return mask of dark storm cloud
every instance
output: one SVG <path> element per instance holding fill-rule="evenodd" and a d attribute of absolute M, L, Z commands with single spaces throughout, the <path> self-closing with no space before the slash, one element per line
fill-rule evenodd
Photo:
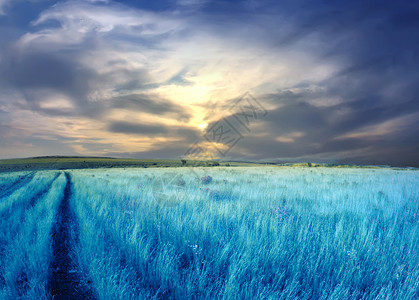
<path fill-rule="evenodd" d="M 88 94 L 92 89 L 91 85 L 100 82 L 107 82 L 112 81 L 112 77 L 119 76 L 123 78 L 144 78 L 144 83 L 133 79 L 124 86 L 115 86 L 115 90 L 126 91 L 146 86 L 147 75 L 145 70 L 128 71 L 124 70 L 108 74 L 99 74 L 94 70 L 77 62 L 78 52 L 59 53 L 43 52 L 28 53 L 17 55 L 11 50 L 5 53 L 5 58 L 0 63 L 0 86 L 15 89 L 21 92 L 27 102 L 25 106 L 19 108 L 40 112 L 52 116 L 86 116 L 94 118 L 99 118 L 105 115 L 109 109 L 120 108 L 160 115 L 172 114 L 177 119 L 187 122 L 191 116 L 185 107 L 153 95 L 133 94 L 115 97 L 108 101 L 104 99 L 97 99 L 100 101 L 88 101 Z M 41 102 L 45 100 L 43 95 L 39 96 L 36 92 L 46 90 L 67 95 L 74 108 L 57 109 L 41 107 Z"/>
<path fill-rule="evenodd" d="M 307 52 L 315 52 L 326 59 L 335 57 L 344 58 L 349 62 L 346 72 L 370 74 L 377 72 L 387 71 L 391 68 L 396 68 L 394 76 L 400 81 L 414 74 L 417 76 L 416 68 L 419 60 L 419 50 L 418 46 L 419 34 L 419 4 L 415 1 L 380 1 L 376 0 L 334 1 L 317 0 L 313 1 L 285 0 L 287 1 L 260 1 L 254 6 L 248 5 L 250 1 L 211 1 L 205 8 L 209 12 L 202 17 L 211 25 L 218 29 L 234 20 L 234 25 L 247 26 L 253 44 L 262 43 L 267 43 L 271 45 L 273 50 L 289 46 L 308 39 L 315 34 L 319 39 L 317 45 L 313 45 Z M 233 26 L 227 26 L 227 31 Z"/>
<path fill-rule="evenodd" d="M 319 34 L 323 39 L 320 53 L 325 59 L 338 57 L 347 61 L 345 70 L 341 71 L 337 76 L 341 83 L 337 88 L 344 89 L 342 93 L 355 92 L 362 94 L 366 97 L 386 89 L 390 86 L 403 85 L 413 81 L 417 82 L 419 78 L 417 70 L 419 66 L 419 36 L 418 23 L 416 17 L 419 13 L 419 3 L 412 1 L 381 1 L 371 0 L 369 1 L 314 1 L 307 5 L 301 5 L 299 1 L 295 2 L 295 12 L 287 17 L 294 20 L 293 30 L 287 33 L 288 39 L 301 40 L 312 34 Z M 278 38 L 277 43 L 281 46 L 282 40 Z M 394 103 L 400 99 L 392 99 Z M 345 86 L 348 82 L 351 86 Z"/>
<path fill-rule="evenodd" d="M 295 93 L 281 93 L 275 96 L 270 94 L 271 101 L 277 101 L 283 105 L 278 108 L 270 111 L 268 115 L 265 119 L 270 125 L 270 132 L 277 134 L 282 134 L 297 130 L 318 131 L 322 131 L 328 135 L 339 136 L 352 131 L 371 125 L 377 125 L 383 122 L 419 111 L 419 102 L 414 98 L 410 100 L 401 99 L 400 102 L 388 102 L 372 91 L 369 95 L 359 95 L 359 98 L 349 99 L 350 101 L 328 106 L 315 106 L 309 102 L 318 97 L 338 97 L 339 95 L 332 91 L 326 91 L 319 94 L 307 92 Z"/>
<path fill-rule="evenodd" d="M 5 84 L 21 89 L 28 89 L 49 88 L 63 92 L 72 96 L 77 99 L 84 96 L 89 89 L 88 83 L 87 79 L 93 75 L 87 70 L 78 65 L 68 56 L 64 54 L 38 53 L 29 54 L 17 57 L 12 55 L 3 60 L 0 71 Z"/>
<path fill-rule="evenodd" d="M 116 108 L 120 108 L 132 110 L 137 111 L 145 112 L 157 115 L 163 115 L 171 113 L 176 115 L 178 119 L 187 122 L 191 118 L 191 114 L 187 110 L 187 108 L 179 105 L 173 102 L 153 96 L 141 94 L 131 94 L 114 98 L 112 101 L 111 107 Z"/>
<path fill-rule="evenodd" d="M 411 1 L 396 2 L 392 1 L 314 1 L 307 5 L 302 6 L 301 2 L 296 1 L 288 7 L 299 8 L 284 16 L 288 20 L 294 19 L 292 31 L 288 32 L 286 37 L 279 36 L 275 41 L 278 46 L 297 42 L 306 38 L 311 34 L 322 36 L 324 41 L 320 53 L 325 59 L 338 57 L 346 62 L 346 67 L 332 78 L 321 84 L 322 92 L 290 93 L 285 92 L 274 95 L 268 101 L 284 104 L 281 108 L 271 111 L 267 117 L 267 122 L 273 137 L 296 131 L 304 132 L 305 136 L 296 140 L 294 145 L 277 144 L 254 137 L 250 137 L 243 142 L 243 148 L 253 147 L 253 153 L 262 157 L 265 149 L 269 149 L 267 156 L 275 157 L 273 149 L 277 149 L 278 156 L 316 155 L 320 153 L 335 153 L 358 150 L 364 152 L 353 157 L 341 158 L 343 162 L 376 162 L 392 164 L 419 165 L 419 159 L 415 153 L 419 146 L 418 134 L 419 122 L 407 123 L 403 130 L 390 131 L 374 137 L 370 136 L 337 139 L 342 135 L 357 131 L 362 132 L 369 126 L 378 126 L 387 121 L 419 112 L 419 15 L 419 3 Z M 341 104 L 324 107 L 317 107 L 310 104 L 310 100 L 318 97 L 335 97 L 343 100 Z M 252 138 L 256 141 L 252 146 Z M 258 150 L 257 144 L 261 145 Z"/>
<path fill-rule="evenodd" d="M 111 132 L 128 134 L 133 135 L 157 136 L 176 137 L 182 138 L 184 142 L 190 143 L 200 137 L 200 131 L 187 127 L 174 126 L 156 125 L 144 124 L 132 122 L 120 122 L 111 122 L 108 127 L 108 130 Z"/>
<path fill-rule="evenodd" d="M 95 80 L 96 74 L 94 70 L 80 64 L 76 60 L 77 53 L 72 52 L 66 53 L 65 52 L 59 53 L 50 52 L 30 51 L 26 53 L 21 53 L 12 47 L 3 54 L 4 58 L 0 63 L 0 86 L 7 90 L 14 90 L 19 92 L 26 101 L 26 105 L 18 104 L 13 104 L 22 109 L 27 109 L 52 116 L 98 116 L 103 109 L 96 103 L 88 103 L 87 96 L 90 90 L 89 83 Z M 71 103 L 74 108 L 58 109 L 41 107 L 41 103 L 45 100 L 46 92 L 54 94 L 63 94 Z"/>
<path fill-rule="evenodd" d="M 181 137 L 186 144 L 182 144 L 182 147 L 189 146 L 189 145 L 202 137 L 202 133 L 199 131 L 195 129 L 192 129 L 188 127 L 175 127 L 177 128 L 173 128 L 173 130 L 176 136 Z"/>
<path fill-rule="evenodd" d="M 274 102 L 281 102 L 282 106 L 276 109 L 271 110 L 267 116 L 259 121 L 265 126 L 264 131 L 269 132 L 269 136 L 264 135 L 258 136 L 258 131 L 254 130 L 246 135 L 228 155 L 238 157 L 243 150 L 249 151 L 251 159 L 269 159 L 281 161 L 281 157 L 298 159 L 303 156 L 305 160 L 311 156 L 314 160 L 320 162 L 330 162 L 331 157 L 334 162 L 353 163 L 373 163 L 399 165 L 419 165 L 414 151 L 419 148 L 419 143 L 417 139 L 419 135 L 419 120 L 411 122 L 412 117 L 419 117 L 419 102 L 412 100 L 402 104 L 382 102 L 378 99 L 361 99 L 328 106 L 319 107 L 308 103 L 314 98 L 321 96 L 332 96 L 332 92 L 325 91 L 321 93 L 309 92 L 293 93 L 289 92 L 267 96 Z M 382 133 L 367 132 L 369 127 L 382 125 L 384 122 L 398 119 L 400 120 L 397 128 L 393 128 L 389 125 L 386 132 Z M 282 142 L 275 138 L 288 136 L 293 142 Z M 291 135 L 296 132 L 301 133 L 296 136 Z M 406 119 L 406 124 L 402 123 Z"/>

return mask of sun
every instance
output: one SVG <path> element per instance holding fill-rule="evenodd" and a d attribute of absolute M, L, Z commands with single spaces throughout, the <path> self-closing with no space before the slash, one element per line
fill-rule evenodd
<path fill-rule="evenodd" d="M 208 124 L 206 123 L 201 123 L 197 126 L 202 130 L 205 130 L 203 129 L 207 128 Z"/>

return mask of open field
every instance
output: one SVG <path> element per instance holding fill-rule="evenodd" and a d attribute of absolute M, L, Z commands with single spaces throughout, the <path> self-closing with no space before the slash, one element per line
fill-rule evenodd
<path fill-rule="evenodd" d="M 401 168 L 385 166 L 363 165 L 344 165 L 330 164 L 308 163 L 285 163 L 263 162 L 218 161 L 211 161 L 185 160 L 183 163 L 181 159 L 138 159 L 120 158 L 102 157 L 78 157 L 49 156 L 41 157 L 14 159 L 6 159 L 0 160 L 0 173 L 22 171 L 56 170 L 79 169 L 112 168 L 157 168 L 180 167 L 209 167 L 218 166 L 241 167 L 271 166 L 274 165 L 280 167 L 319 167 L 375 169 L 380 168 L 403 169 L 415 169 L 413 168 Z"/>
<path fill-rule="evenodd" d="M 402 299 L 418 299 L 419 292 L 419 172 L 415 170 L 307 167 L 266 166 L 242 167 L 222 167 L 110 168 L 80 169 L 4 172 L 0 176 L 0 299 L 65 299 L 77 297 L 85 299 Z"/>
<path fill-rule="evenodd" d="M 144 168 L 175 167 L 187 166 L 187 167 L 210 166 L 218 165 L 223 166 L 253 166 L 258 164 L 241 162 L 219 162 L 197 161 L 188 161 L 183 164 L 181 160 L 145 159 L 110 158 L 102 157 L 63 157 L 41 157 L 33 158 L 11 159 L 0 160 L 0 173 L 4 172 L 25 171 L 52 170 L 56 170 L 98 168 L 136 168 L 140 167 Z"/>

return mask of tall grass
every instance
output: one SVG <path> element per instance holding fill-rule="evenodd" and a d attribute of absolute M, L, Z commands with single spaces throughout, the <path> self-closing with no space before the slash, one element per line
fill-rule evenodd
<path fill-rule="evenodd" d="M 50 299 L 46 287 L 48 276 L 48 269 L 51 256 L 51 240 L 50 231 L 59 202 L 62 197 L 66 180 L 62 174 L 50 185 L 51 181 L 56 177 L 56 172 L 40 172 L 27 187 L 17 191 L 5 202 L 10 206 L 14 204 L 10 214 L 3 214 L 0 225 L 0 282 L 0 299 Z M 29 204 L 34 197 L 38 197 L 33 206 Z M 45 190 L 44 194 L 39 192 Z"/>
<path fill-rule="evenodd" d="M 0 198 L 4 198 L 4 193 L 10 189 L 12 189 L 15 184 L 21 179 L 28 175 L 28 172 L 13 172 L 9 173 L 2 173 L 0 176 Z"/>
<path fill-rule="evenodd" d="M 38 172 L 32 179 L 29 183 L 15 190 L 11 195 L 1 198 L 0 199 L 0 216 L 9 215 L 15 215 L 14 211 L 15 209 L 24 208 L 29 205 L 32 206 L 34 205 L 40 196 L 47 192 L 50 187 L 51 183 L 55 180 L 59 173 L 57 172 Z"/>
<path fill-rule="evenodd" d="M 143 298 L 206 299 L 413 299 L 419 296 L 419 229 L 418 224 L 419 177 L 417 171 L 310 168 L 228 168 L 194 169 L 200 175 L 210 175 L 214 181 L 204 186 L 188 169 L 142 170 L 80 170 L 71 172 L 74 184 L 73 203 L 80 227 L 78 258 L 92 278 L 94 287 L 101 299 L 138 299 Z M 180 176 L 186 185 L 180 187 L 166 180 Z M 158 192 L 156 183 L 163 180 L 164 192 Z"/>

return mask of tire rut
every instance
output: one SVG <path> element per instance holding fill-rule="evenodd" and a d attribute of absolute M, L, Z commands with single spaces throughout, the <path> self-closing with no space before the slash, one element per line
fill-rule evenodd
<path fill-rule="evenodd" d="M 62 199 L 57 212 L 55 223 L 52 229 L 52 236 L 53 258 L 50 265 L 50 274 L 48 282 L 48 289 L 53 299 L 96 299 L 95 293 L 91 287 L 91 281 L 81 272 L 74 255 L 75 244 L 78 236 L 78 229 L 75 216 L 70 205 L 70 200 L 72 192 L 72 185 L 70 173 L 65 172 L 67 181 Z"/>
<path fill-rule="evenodd" d="M 16 205 L 21 205 L 21 209 L 20 224 L 25 224 L 25 215 L 28 210 L 32 208 L 36 205 L 38 200 L 42 199 L 48 192 L 51 188 L 56 179 L 60 176 L 61 172 L 57 172 L 52 180 L 39 192 L 32 196 L 30 200 L 24 203 L 22 203 Z M 32 172 L 31 174 L 28 174 L 18 179 L 19 183 L 12 185 L 14 186 L 19 185 L 15 188 L 9 193 L 11 194 L 17 189 L 22 187 L 30 182 L 35 175 L 36 172 Z M 13 203 L 10 208 L 1 213 L 0 216 L 3 222 L 0 226 L 5 226 L 10 217 L 15 213 L 16 203 Z M 0 266 L 4 263 L 3 261 L 5 253 L 8 247 L 9 243 L 8 241 L 1 238 L 2 234 L 0 234 Z M 19 276 L 19 278 L 16 283 L 17 289 L 23 293 L 25 292 L 25 287 L 27 283 L 27 278 L 25 273 L 22 273 L 23 276 Z M 0 288 L 4 288 L 6 284 L 3 273 L 0 271 Z M 7 230 L 15 231 L 17 228 L 8 226 Z M 20 226 L 18 223 L 16 226 Z"/>
<path fill-rule="evenodd" d="M 3 198 L 10 196 L 13 192 L 29 183 L 33 178 L 35 176 L 36 172 L 31 172 L 31 173 L 19 177 L 12 185 L 8 186 L 1 190 L 0 191 L 0 199 Z"/>
<path fill-rule="evenodd" d="M 8 209 L 7 209 L 0 213 L 0 217 L 4 219 L 8 219 L 9 217 L 15 213 L 15 208 L 19 206 L 23 207 L 25 211 L 26 210 L 32 208 L 36 205 L 37 201 L 43 198 L 48 192 L 55 181 L 60 175 L 60 174 L 61 173 L 57 172 L 53 179 L 41 190 L 37 193 L 32 196 L 31 196 L 30 200 L 23 202 L 13 202 Z M 25 220 L 21 219 L 22 223 L 23 222 Z M 22 215 L 22 219 L 25 216 L 23 215 Z"/>
<path fill-rule="evenodd" d="M 53 184 L 60 175 L 62 173 L 58 172 L 57 172 L 54 177 L 52 181 L 47 185 L 47 187 L 36 194 L 32 197 L 29 203 L 30 207 L 34 207 L 39 199 L 41 199 L 48 193 L 51 188 Z"/>

